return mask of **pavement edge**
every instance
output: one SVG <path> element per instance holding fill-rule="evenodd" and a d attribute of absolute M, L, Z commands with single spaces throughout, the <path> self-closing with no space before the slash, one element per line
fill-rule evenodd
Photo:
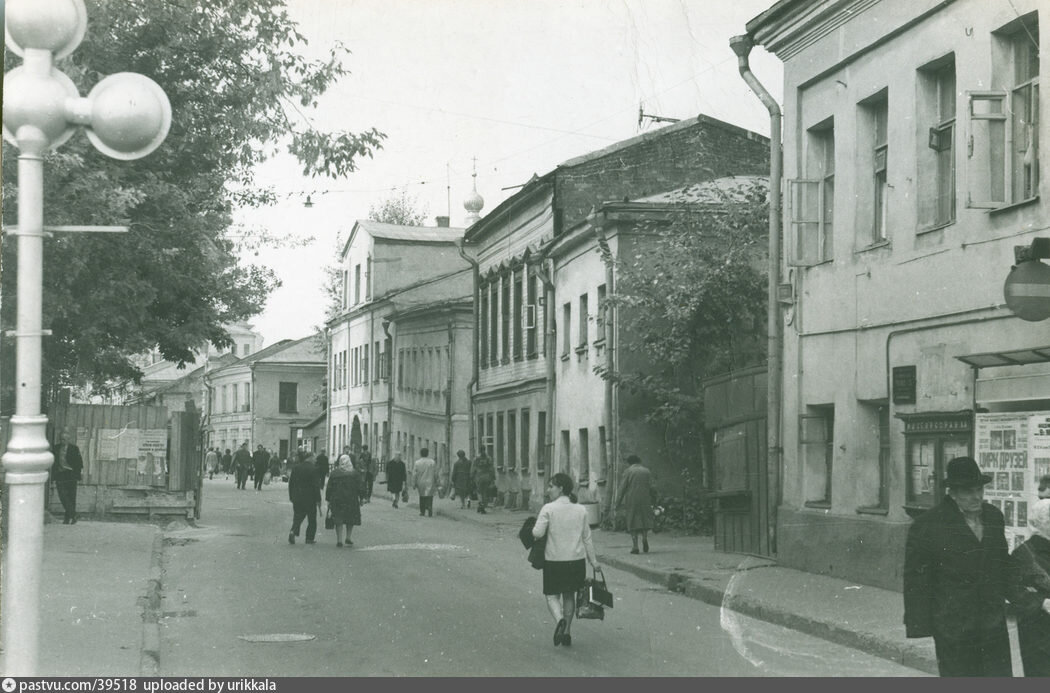
<path fill-rule="evenodd" d="M 159 674 L 160 652 L 159 622 L 161 614 L 162 569 L 164 538 L 162 531 L 158 530 L 153 541 L 146 593 L 143 600 L 143 628 L 140 661 L 140 672 L 142 676 L 154 677 Z"/>

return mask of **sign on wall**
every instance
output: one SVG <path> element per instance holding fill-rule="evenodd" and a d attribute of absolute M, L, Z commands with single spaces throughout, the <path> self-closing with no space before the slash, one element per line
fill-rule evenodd
<path fill-rule="evenodd" d="M 1007 540 L 1011 550 L 1031 535 L 1027 519 L 1028 508 L 1037 498 L 1038 477 L 1050 470 L 1050 412 L 1020 412 L 1016 413 L 980 413 L 975 415 L 975 454 L 982 472 L 992 475 L 993 479 L 985 488 L 985 500 L 1000 509 L 1004 513 Z"/>

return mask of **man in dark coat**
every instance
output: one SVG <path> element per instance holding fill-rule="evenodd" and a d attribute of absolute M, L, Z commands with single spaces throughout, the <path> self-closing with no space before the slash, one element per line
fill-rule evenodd
<path fill-rule="evenodd" d="M 264 477 L 269 469 L 269 465 L 270 455 L 260 443 L 252 457 L 252 461 L 254 469 L 254 487 L 256 491 L 261 490 L 264 482 Z"/>
<path fill-rule="evenodd" d="M 314 544 L 317 527 L 317 509 L 321 501 L 320 484 L 312 453 L 308 453 L 302 462 L 298 462 L 293 466 L 289 477 L 288 486 L 289 498 L 293 506 L 293 522 L 288 537 L 288 543 L 293 544 L 299 535 L 302 519 L 307 518 L 306 544 Z"/>
<path fill-rule="evenodd" d="M 315 464 L 319 480 L 319 486 L 322 490 L 324 488 L 325 482 L 330 470 L 329 459 L 323 450 L 317 454 Z"/>
<path fill-rule="evenodd" d="M 941 503 L 918 518 L 909 529 L 906 543 L 903 580 L 904 620 L 907 638 L 933 637 L 940 676 L 1012 676 L 1012 662 L 1006 621 L 1005 600 L 1016 580 L 1009 557 L 1002 512 L 983 501 L 984 485 L 992 480 L 992 475 L 982 474 L 976 461 L 969 457 L 958 457 L 948 462 L 946 484 L 948 494 Z"/>
<path fill-rule="evenodd" d="M 64 429 L 59 435 L 59 441 L 54 451 L 54 460 L 51 472 L 51 480 L 57 492 L 64 511 L 64 517 L 63 524 L 77 524 L 76 506 L 77 486 L 82 474 L 83 460 L 78 447 L 69 441 L 71 437 Z"/>
<path fill-rule="evenodd" d="M 231 451 L 228 447 L 224 453 L 221 460 L 222 468 L 227 480 L 231 471 L 232 467 L 232 456 Z"/>
<path fill-rule="evenodd" d="M 364 482 L 362 502 L 369 503 L 371 498 L 374 483 L 376 467 L 375 461 L 367 446 L 362 446 L 357 462 L 357 465 L 364 476 Z"/>
<path fill-rule="evenodd" d="M 407 479 L 407 473 L 406 466 L 403 460 L 401 452 L 396 452 L 392 460 L 388 461 L 386 467 L 386 481 L 388 490 L 393 496 L 393 508 L 399 508 L 399 500 L 405 486 Z"/>
<path fill-rule="evenodd" d="M 252 456 L 248 449 L 248 443 L 246 440 L 235 453 L 232 461 L 235 473 L 236 487 L 241 490 L 245 489 L 249 468 L 252 467 Z"/>

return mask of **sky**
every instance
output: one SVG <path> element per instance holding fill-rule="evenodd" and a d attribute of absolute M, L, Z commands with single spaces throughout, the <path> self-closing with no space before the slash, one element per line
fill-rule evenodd
<path fill-rule="evenodd" d="M 357 171 L 342 179 L 304 178 L 295 159 L 282 154 L 259 167 L 257 183 L 275 188 L 279 204 L 238 214 L 238 223 L 287 238 L 286 246 L 252 251 L 244 260 L 272 267 L 283 284 L 270 297 L 263 313 L 250 320 L 268 345 L 282 339 L 302 337 L 323 326 L 326 300 L 323 290 L 324 266 L 333 263 L 354 222 L 384 200 L 404 189 L 435 226 L 434 216 L 448 215 L 454 227 L 464 226 L 463 198 L 470 194 L 475 170 L 477 190 L 485 200 L 482 217 L 535 174 L 542 175 L 569 159 L 666 125 L 638 115 L 683 119 L 702 114 L 769 135 L 769 114 L 741 78 L 728 39 L 745 31 L 745 23 L 772 5 L 771 0 L 332 0 L 287 0 L 289 11 L 310 43 L 302 52 L 319 59 L 338 41 L 352 51 L 344 63 L 351 73 L 328 91 L 308 118 L 317 129 L 359 132 L 374 127 L 388 135 L 382 149 L 360 162 Z M 751 53 L 752 71 L 778 101 L 782 101 L 782 67 L 778 60 L 757 46 Z M 314 207 L 302 205 L 308 195 Z"/>

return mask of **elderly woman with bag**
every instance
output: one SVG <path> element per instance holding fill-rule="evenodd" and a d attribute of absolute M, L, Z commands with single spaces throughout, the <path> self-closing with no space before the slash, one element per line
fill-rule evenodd
<path fill-rule="evenodd" d="M 533 537 L 538 539 L 546 537 L 543 571 L 543 592 L 546 597 L 548 608 L 556 623 L 553 639 L 554 645 L 571 646 L 571 623 L 576 610 L 575 594 L 586 583 L 586 566 L 588 561 L 594 570 L 600 569 L 595 553 L 585 507 L 576 503 L 572 494 L 574 483 L 567 474 L 557 473 L 550 479 L 549 492 L 555 499 L 542 507 L 532 530 Z"/>
<path fill-rule="evenodd" d="M 1033 502 L 1028 514 L 1028 522 L 1033 530 L 1033 535 L 1015 549 L 1012 556 L 1019 578 L 1015 593 L 1011 595 L 1010 601 L 1018 613 L 1017 630 L 1025 678 L 1050 676 L 1050 497 Z"/>
<path fill-rule="evenodd" d="M 360 498 L 363 487 L 363 475 L 353 467 L 350 456 L 345 454 L 339 457 L 327 483 L 325 499 L 328 503 L 328 511 L 333 518 L 337 539 L 337 547 L 352 546 L 351 535 L 353 526 L 361 526 Z"/>

